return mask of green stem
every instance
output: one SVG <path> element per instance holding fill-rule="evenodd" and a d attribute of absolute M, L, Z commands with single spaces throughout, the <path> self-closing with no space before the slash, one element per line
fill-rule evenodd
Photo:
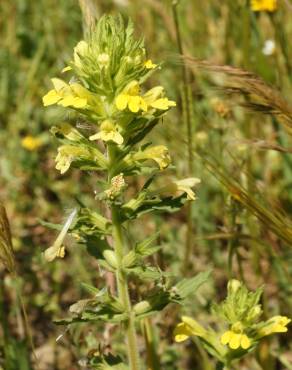
<path fill-rule="evenodd" d="M 157 351 L 157 344 L 155 340 L 154 332 L 153 328 L 152 323 L 149 318 L 145 318 L 142 323 L 143 334 L 144 334 L 146 344 L 147 356 L 147 363 L 148 369 L 155 370 L 161 370 L 160 366 L 159 357 Z"/>
<path fill-rule="evenodd" d="M 122 268 L 122 261 L 124 254 L 124 245 L 122 229 L 121 224 L 119 218 L 119 212 L 116 207 L 112 206 L 112 216 L 113 232 L 114 248 L 117 260 L 118 266 L 116 273 L 117 286 L 118 290 L 118 295 L 127 312 L 129 316 L 126 326 L 127 343 L 130 366 L 130 370 L 139 370 L 139 355 L 136 335 L 135 322 L 135 315 L 132 308 L 129 295 L 127 278 Z"/>
<path fill-rule="evenodd" d="M 122 264 L 125 246 L 121 222 L 119 215 L 119 209 L 113 205 L 111 207 L 113 234 L 114 251 L 116 256 L 118 266 L 115 272 L 117 285 L 118 296 L 122 303 L 128 315 L 128 319 L 126 323 L 126 331 L 128 355 L 130 367 L 131 370 L 140 370 L 139 359 L 139 353 L 138 349 L 135 325 L 135 313 L 133 312 L 129 294 L 127 277 L 123 270 Z M 109 146 L 108 151 L 109 161 L 112 166 L 115 162 L 115 149 Z M 109 170 L 109 183 L 113 176 Z"/>

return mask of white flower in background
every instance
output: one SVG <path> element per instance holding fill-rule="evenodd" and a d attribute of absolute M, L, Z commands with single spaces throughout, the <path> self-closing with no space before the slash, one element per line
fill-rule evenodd
<path fill-rule="evenodd" d="M 275 41 L 270 39 L 268 40 L 266 40 L 262 49 L 262 53 L 267 56 L 273 55 L 275 51 Z"/>

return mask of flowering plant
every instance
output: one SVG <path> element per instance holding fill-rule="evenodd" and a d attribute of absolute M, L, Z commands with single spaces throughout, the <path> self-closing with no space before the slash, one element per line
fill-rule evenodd
<path fill-rule="evenodd" d="M 244 284 L 237 280 L 232 279 L 228 284 L 226 299 L 219 304 L 213 305 L 213 312 L 224 322 L 224 326 L 228 328 L 222 332 L 221 329 L 215 331 L 210 328 L 206 329 L 193 319 L 186 316 L 182 316 L 182 322 L 177 325 L 174 331 L 174 337 L 177 342 L 182 342 L 192 336 L 197 336 L 201 340 L 203 345 L 210 354 L 218 359 L 228 369 L 233 361 L 242 357 L 256 348 L 261 339 L 271 334 L 287 332 L 287 326 L 291 320 L 284 316 L 275 316 L 266 321 L 259 321 L 263 312 L 259 301 L 262 294 L 261 287 L 254 292 L 249 291 Z"/>
<path fill-rule="evenodd" d="M 154 246 L 156 235 L 130 245 L 125 237 L 125 228 L 131 221 L 149 212 L 175 212 L 187 201 L 196 199 L 192 188 L 200 181 L 194 178 L 171 181 L 169 185 L 162 187 L 155 186 L 155 180 L 159 173 L 167 168 L 171 162 L 167 147 L 163 145 L 154 145 L 144 140 L 170 108 L 176 106 L 175 102 L 166 97 L 163 86 L 157 86 L 145 92 L 142 88 L 143 83 L 160 67 L 147 58 L 142 40 L 135 40 L 133 36 L 133 26 L 130 21 L 125 27 L 122 17 L 103 16 L 99 21 L 94 31 L 90 33 L 87 40 L 80 41 L 74 49 L 73 59 L 62 72 L 74 74 L 68 83 L 58 78 L 52 78 L 53 88 L 43 98 L 44 106 L 57 105 L 70 109 L 90 125 L 91 130 L 89 134 L 66 123 L 52 128 L 52 132 L 61 142 L 56 159 L 56 168 L 63 174 L 73 167 L 86 171 L 99 172 L 102 178 L 99 182 L 100 191 L 93 202 L 94 210 L 86 207 L 77 208 L 71 213 L 54 245 L 45 251 L 45 258 L 49 261 L 65 256 L 64 238 L 68 232 L 75 237 L 80 244 L 85 244 L 89 250 L 93 249 L 100 266 L 114 274 L 116 278 L 117 294 L 113 294 L 107 286 L 101 290 L 91 286 L 92 297 L 78 302 L 69 308 L 74 317 L 59 321 L 62 325 L 75 322 L 102 321 L 121 325 L 126 334 L 130 369 L 135 370 L 140 368 L 139 352 L 136 335 L 136 323 L 147 316 L 158 312 L 171 302 L 180 303 L 202 283 L 207 279 L 208 272 L 179 282 L 172 281 L 157 267 L 145 263 L 145 259 L 156 252 L 160 247 Z M 152 289 L 140 299 L 134 301 L 131 297 L 129 281 L 142 281 L 146 280 L 152 282 Z M 132 196 L 128 194 L 127 189 L 131 184 L 131 177 L 143 176 L 144 186 Z M 90 364 L 105 364 L 110 368 L 105 356 L 100 355 L 91 360 Z M 102 212 L 106 207 L 109 212 Z"/>

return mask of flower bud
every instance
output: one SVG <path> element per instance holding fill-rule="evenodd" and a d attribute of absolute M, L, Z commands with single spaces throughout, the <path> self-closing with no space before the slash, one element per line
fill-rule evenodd
<path fill-rule="evenodd" d="M 103 253 L 103 255 L 106 261 L 109 265 L 115 269 L 119 268 L 118 267 L 118 262 L 115 253 L 111 250 L 105 250 Z"/>
<path fill-rule="evenodd" d="M 240 288 L 242 284 L 241 283 L 241 282 L 235 279 L 233 279 L 229 281 L 227 286 L 228 294 L 229 295 L 235 294 Z"/>
<path fill-rule="evenodd" d="M 257 305 L 253 307 L 249 312 L 247 318 L 247 320 L 252 322 L 257 320 L 260 316 L 262 313 L 261 305 Z"/>
<path fill-rule="evenodd" d="M 134 312 L 139 315 L 140 314 L 142 314 L 150 310 L 151 308 L 151 306 L 149 302 L 145 300 L 143 301 L 142 301 L 136 304 L 133 308 Z"/>

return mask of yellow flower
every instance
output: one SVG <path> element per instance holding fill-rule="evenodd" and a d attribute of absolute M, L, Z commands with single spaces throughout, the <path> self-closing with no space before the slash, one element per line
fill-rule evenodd
<path fill-rule="evenodd" d="M 22 147 L 29 151 L 35 151 L 39 149 L 43 144 L 42 140 L 40 138 L 29 135 L 26 135 L 21 141 L 21 143 Z"/>
<path fill-rule="evenodd" d="M 124 93 L 119 94 L 116 99 L 116 106 L 118 110 L 125 110 L 128 106 L 128 108 L 131 112 L 136 113 L 140 110 L 147 111 L 147 105 L 143 98 L 139 95 L 140 91 L 140 87 L 137 81 L 131 81 L 126 87 L 123 92 Z"/>
<path fill-rule="evenodd" d="M 131 112 L 136 113 L 141 110 L 145 112 L 150 108 L 161 110 L 166 110 L 171 107 L 176 105 L 176 103 L 163 96 L 164 92 L 163 87 L 159 86 L 155 87 L 147 92 L 144 96 L 140 96 L 140 87 L 137 81 L 131 81 L 126 87 L 122 93 L 117 96 L 116 101 L 116 106 L 118 110 L 125 110 L 127 107 Z"/>
<path fill-rule="evenodd" d="M 163 145 L 158 145 L 156 146 L 148 147 L 143 151 L 138 152 L 133 155 L 133 160 L 139 160 L 137 161 L 150 159 L 155 161 L 159 166 L 160 170 L 162 170 L 168 167 L 171 162 L 170 156 L 167 147 Z"/>
<path fill-rule="evenodd" d="M 207 332 L 198 322 L 191 318 L 186 316 L 182 316 L 182 322 L 177 325 L 174 331 L 174 338 L 176 342 L 181 342 L 186 340 L 191 336 L 197 336 L 202 337 L 206 336 Z"/>
<path fill-rule="evenodd" d="M 149 60 L 145 61 L 144 64 L 145 68 L 148 69 L 153 69 L 157 67 L 157 64 L 154 64 L 150 58 Z"/>
<path fill-rule="evenodd" d="M 76 207 L 71 213 L 65 223 L 59 235 L 53 245 L 53 246 L 49 247 L 44 253 L 44 255 L 45 259 L 49 262 L 53 261 L 56 257 L 64 258 L 65 254 L 65 247 L 63 246 L 63 242 L 66 235 L 76 215 L 77 211 Z"/>
<path fill-rule="evenodd" d="M 256 12 L 261 11 L 265 11 L 274 12 L 277 8 L 277 0 L 251 0 L 251 9 Z"/>
<path fill-rule="evenodd" d="M 89 151 L 83 147 L 81 147 L 70 145 L 63 145 L 58 148 L 58 154 L 55 160 L 56 160 L 56 168 L 58 171 L 59 169 L 61 174 L 63 174 L 69 169 L 72 162 L 78 159 L 87 159 L 91 157 Z"/>
<path fill-rule="evenodd" d="M 291 321 L 291 319 L 290 319 L 285 316 L 279 316 L 279 315 L 273 317 L 267 321 L 263 327 L 259 329 L 258 333 L 259 337 L 270 335 L 274 333 L 283 333 L 288 331 L 287 326 Z"/>
<path fill-rule="evenodd" d="M 196 200 L 196 196 L 193 190 L 192 189 L 193 187 L 201 182 L 201 180 L 197 178 L 184 178 L 186 179 L 178 180 L 174 180 L 169 182 L 168 184 L 153 192 L 153 195 L 156 194 L 177 195 L 175 196 L 183 195 L 181 194 L 186 193 L 187 195 L 187 199 L 190 200 Z"/>
<path fill-rule="evenodd" d="M 144 99 L 147 104 L 147 106 L 156 109 L 162 110 L 166 110 L 170 108 L 171 107 L 176 106 L 176 103 L 163 96 L 164 92 L 164 88 L 161 86 L 156 86 L 148 91 L 144 96 Z"/>
<path fill-rule="evenodd" d="M 47 93 L 43 98 L 43 103 L 45 107 L 50 105 L 57 104 L 66 107 L 82 108 L 86 107 L 89 93 L 84 87 L 77 83 L 70 84 L 70 85 L 61 80 L 57 78 L 50 79 L 53 84 L 54 88 Z"/>
<path fill-rule="evenodd" d="M 246 334 L 242 333 L 238 333 L 234 331 L 231 330 L 227 330 L 221 337 L 221 342 L 224 346 L 228 344 L 231 349 L 235 350 L 241 347 L 243 349 L 248 349 L 251 345 L 251 341 Z"/>
<path fill-rule="evenodd" d="M 122 144 L 124 140 L 122 136 L 118 131 L 113 123 L 109 120 L 105 120 L 101 125 L 101 129 L 99 133 L 96 134 L 89 137 L 90 140 L 96 140 L 100 139 L 106 142 L 108 141 L 112 141 L 119 145 L 121 145 Z"/>

